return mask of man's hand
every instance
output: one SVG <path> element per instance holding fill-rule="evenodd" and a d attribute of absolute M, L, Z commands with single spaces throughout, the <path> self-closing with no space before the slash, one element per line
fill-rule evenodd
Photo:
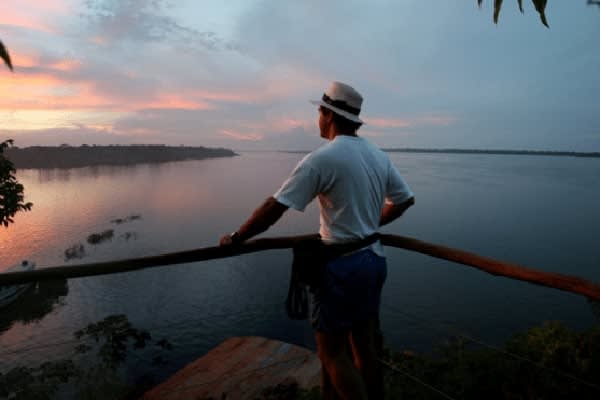
<path fill-rule="evenodd" d="M 254 211 L 252 215 L 239 229 L 236 233 L 223 236 L 220 241 L 220 245 L 222 246 L 239 244 L 265 231 L 278 220 L 288 208 L 288 207 L 280 203 L 273 197 L 269 197 L 265 202 Z"/>
<path fill-rule="evenodd" d="M 219 245 L 222 246 L 229 246 L 233 244 L 233 240 L 231 235 L 229 234 L 227 234 L 220 239 Z"/>
<path fill-rule="evenodd" d="M 398 204 L 385 204 L 380 218 L 380 226 L 384 226 L 384 225 L 388 224 L 398 218 L 410 207 L 414 205 L 415 201 L 414 196 L 402 203 Z"/>
<path fill-rule="evenodd" d="M 227 235 L 223 236 L 220 241 L 220 246 L 224 246 L 237 245 L 241 243 L 242 241 L 238 232 L 239 231 L 237 231 Z"/>

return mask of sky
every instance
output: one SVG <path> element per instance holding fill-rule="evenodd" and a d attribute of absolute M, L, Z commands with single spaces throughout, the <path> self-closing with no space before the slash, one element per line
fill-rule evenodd
<path fill-rule="evenodd" d="M 317 109 L 307 100 L 319 98 L 333 80 L 342 81 L 355 87 L 365 98 L 360 116 L 367 122 L 358 133 L 383 147 L 552 150 L 567 151 L 600 151 L 600 55 L 600 7 L 587 5 L 585 0 L 549 0 L 546 11 L 550 28 L 543 27 L 531 1 L 524 1 L 524 14 L 520 14 L 516 1 L 504 3 L 497 26 L 492 22 L 492 0 L 478 8 L 475 0 L 370 0 L 302 0 L 179 0 L 1 0 L 0 5 L 0 38 L 9 50 L 16 70 L 0 69 L 0 140 L 13 138 L 16 146 L 75 144 L 156 144 L 224 147 L 239 150 L 311 150 L 323 143 L 318 134 Z"/>

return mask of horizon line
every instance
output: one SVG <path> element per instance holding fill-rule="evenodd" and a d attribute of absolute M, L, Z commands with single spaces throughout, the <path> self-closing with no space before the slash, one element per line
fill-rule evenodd
<path fill-rule="evenodd" d="M 529 155 L 581 156 L 582 157 L 600 157 L 600 151 L 588 152 L 569 150 L 539 150 L 513 149 L 501 148 L 497 149 L 465 148 L 456 147 L 438 148 L 414 147 L 380 147 L 385 152 L 394 153 L 394 152 L 417 153 L 445 153 L 468 154 L 484 154 Z M 35 147 L 57 148 L 82 147 L 149 147 L 171 147 L 175 148 L 188 147 L 219 148 L 223 149 L 227 147 L 209 147 L 201 145 L 177 144 L 178 145 L 152 143 L 108 144 L 88 144 L 72 145 L 65 143 L 59 145 L 33 145 L 25 147 L 14 146 L 15 149 L 25 149 Z M 236 149 L 232 148 L 230 150 L 244 152 L 272 152 L 295 153 L 310 153 L 316 149 Z"/>

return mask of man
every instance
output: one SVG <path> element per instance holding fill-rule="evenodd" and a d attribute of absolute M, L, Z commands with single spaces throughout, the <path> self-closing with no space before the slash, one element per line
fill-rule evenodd
<path fill-rule="evenodd" d="M 334 81 L 320 101 L 310 101 L 319 106 L 319 127 L 321 137 L 330 141 L 308 155 L 297 165 L 291 175 L 274 195 L 268 198 L 236 232 L 221 239 L 221 245 L 238 244 L 266 230 L 290 207 L 302 212 L 316 196 L 320 201 L 320 239 L 326 244 L 355 242 L 376 233 L 381 226 L 393 221 L 414 203 L 413 194 L 385 153 L 368 141 L 358 136 L 357 131 L 363 123 L 359 116 L 363 97 L 349 85 Z M 322 363 L 324 398 L 361 399 L 383 399 L 383 379 L 377 356 L 377 342 L 379 331 L 379 311 L 381 290 L 387 274 L 387 268 L 381 243 L 377 242 L 364 248 L 342 256 L 327 265 L 323 285 L 313 293 L 313 314 L 312 323 L 315 330 L 318 353 Z"/>

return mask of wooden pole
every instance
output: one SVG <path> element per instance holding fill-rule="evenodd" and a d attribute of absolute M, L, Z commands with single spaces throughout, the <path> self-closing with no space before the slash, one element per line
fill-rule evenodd
<path fill-rule="evenodd" d="M 209 247 L 186 251 L 139 258 L 97 263 L 42 268 L 32 271 L 0 274 L 0 286 L 26 283 L 44 280 L 65 279 L 125 272 L 148 268 L 230 257 L 243 254 L 267 250 L 291 248 L 300 241 L 318 236 L 310 235 L 259 239 L 246 242 L 239 246 Z M 578 294 L 600 302 L 600 285 L 577 277 L 561 274 L 541 271 L 484 257 L 464 251 L 430 243 L 403 236 L 383 234 L 380 239 L 383 245 L 414 251 L 434 257 L 473 267 L 491 274 L 511 278 Z"/>
<path fill-rule="evenodd" d="M 148 268 L 195 262 L 230 257 L 238 255 L 266 250 L 291 248 L 297 242 L 311 238 L 316 238 L 317 234 L 289 237 L 267 238 L 248 241 L 239 246 L 209 247 L 192 250 L 139 258 L 75 265 L 67 265 L 41 268 L 31 271 L 6 273 L 0 274 L 0 286 L 28 283 L 45 280 L 62 279 L 102 275 L 138 270 Z"/>
<path fill-rule="evenodd" d="M 583 295 L 600 302 L 600 285 L 574 276 L 547 272 L 480 256 L 476 254 L 448 247 L 425 242 L 408 237 L 393 235 L 382 235 L 381 242 L 385 245 L 413 251 L 446 260 L 477 268 L 493 275 L 502 276 L 535 284 Z"/>

